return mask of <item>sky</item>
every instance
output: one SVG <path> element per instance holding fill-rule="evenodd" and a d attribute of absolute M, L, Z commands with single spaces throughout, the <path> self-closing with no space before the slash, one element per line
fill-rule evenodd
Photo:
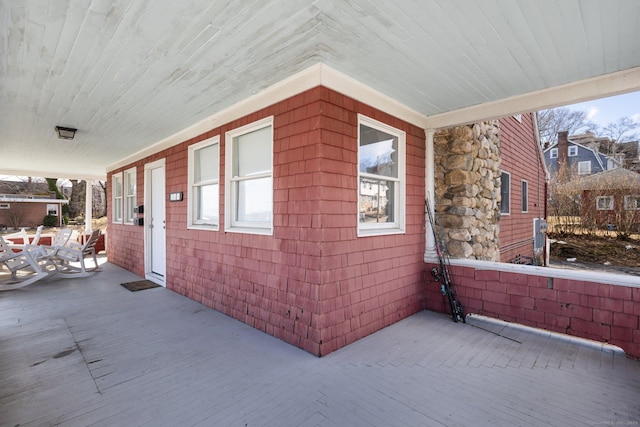
<path fill-rule="evenodd" d="M 588 114 L 588 119 L 592 121 L 602 128 L 611 122 L 614 122 L 623 117 L 628 117 L 636 122 L 640 122 L 640 92 L 633 92 L 626 94 L 605 98 L 585 102 L 577 104 L 569 105 L 562 107 L 574 110 L 586 111 Z"/>

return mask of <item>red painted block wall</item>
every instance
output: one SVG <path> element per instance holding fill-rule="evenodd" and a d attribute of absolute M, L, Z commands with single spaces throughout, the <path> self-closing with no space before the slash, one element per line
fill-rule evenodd
<path fill-rule="evenodd" d="M 466 313 L 480 314 L 543 329 L 612 344 L 619 346 L 631 357 L 640 358 L 640 287 L 633 287 L 556 278 L 550 283 L 547 277 L 508 272 L 480 270 L 466 267 L 452 266 L 451 270 L 454 278 L 457 293 Z M 443 299 L 436 283 L 427 284 L 427 308 L 434 310 L 447 312 L 448 308 L 442 303 Z"/>
<path fill-rule="evenodd" d="M 423 258 L 424 246 L 424 196 L 425 136 L 423 130 L 324 87 L 317 87 L 205 133 L 147 158 L 110 172 L 107 182 L 111 184 L 111 175 L 135 166 L 137 170 L 137 199 L 143 200 L 144 164 L 166 158 L 166 193 L 182 191 L 186 199 L 166 205 L 167 270 L 166 283 L 169 288 L 320 357 L 410 315 L 424 308 Z M 407 136 L 406 233 L 385 236 L 357 237 L 357 129 L 359 113 L 404 131 Z M 274 234 L 270 236 L 224 232 L 224 172 L 225 132 L 269 116 L 274 116 Z M 189 145 L 220 135 L 220 193 L 221 231 L 187 230 L 187 158 Z M 144 276 L 144 227 L 110 223 L 107 253 L 110 261 L 139 275 Z"/>

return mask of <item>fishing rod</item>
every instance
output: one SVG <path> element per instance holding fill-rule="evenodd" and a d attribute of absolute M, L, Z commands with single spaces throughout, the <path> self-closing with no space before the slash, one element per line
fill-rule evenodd
<path fill-rule="evenodd" d="M 425 201 L 425 206 L 431 228 L 434 236 L 436 253 L 438 258 L 439 267 L 433 267 L 431 270 L 432 277 L 441 284 L 440 289 L 442 295 L 447 297 L 449 304 L 453 321 L 466 323 L 466 321 L 463 308 L 457 298 L 450 270 L 450 261 L 444 239 L 441 238 L 438 231 L 439 225 L 436 220 L 435 215 L 431 208 L 428 197 Z"/>

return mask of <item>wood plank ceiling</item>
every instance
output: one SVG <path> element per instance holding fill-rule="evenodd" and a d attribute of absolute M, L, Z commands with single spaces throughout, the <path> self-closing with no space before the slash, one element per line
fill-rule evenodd
<path fill-rule="evenodd" d="M 636 0 L 525 0 L 461 1 L 439 0 L 304 0 L 186 1 L 158 0 L 6 0 L 0 4 L 0 173 L 31 174 L 37 171 L 53 176 L 102 178 L 108 166 L 178 132 L 313 65 L 322 63 L 428 117 L 485 104 L 489 105 L 550 89 L 640 67 L 640 7 Z M 58 140 L 53 131 L 55 125 L 79 128 L 75 141 Z M 613 90 L 606 85 L 573 97 L 586 98 L 608 95 Z M 537 96 L 518 106 L 534 109 L 551 103 Z M 640 90 L 640 79 L 631 79 L 615 90 Z"/>

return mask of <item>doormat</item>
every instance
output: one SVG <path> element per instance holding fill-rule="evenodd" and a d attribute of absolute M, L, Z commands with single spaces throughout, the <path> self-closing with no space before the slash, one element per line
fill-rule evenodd
<path fill-rule="evenodd" d="M 148 280 L 140 280 L 142 281 L 138 281 L 123 283 L 120 285 L 132 292 L 158 287 L 160 287 L 160 285 Z"/>

